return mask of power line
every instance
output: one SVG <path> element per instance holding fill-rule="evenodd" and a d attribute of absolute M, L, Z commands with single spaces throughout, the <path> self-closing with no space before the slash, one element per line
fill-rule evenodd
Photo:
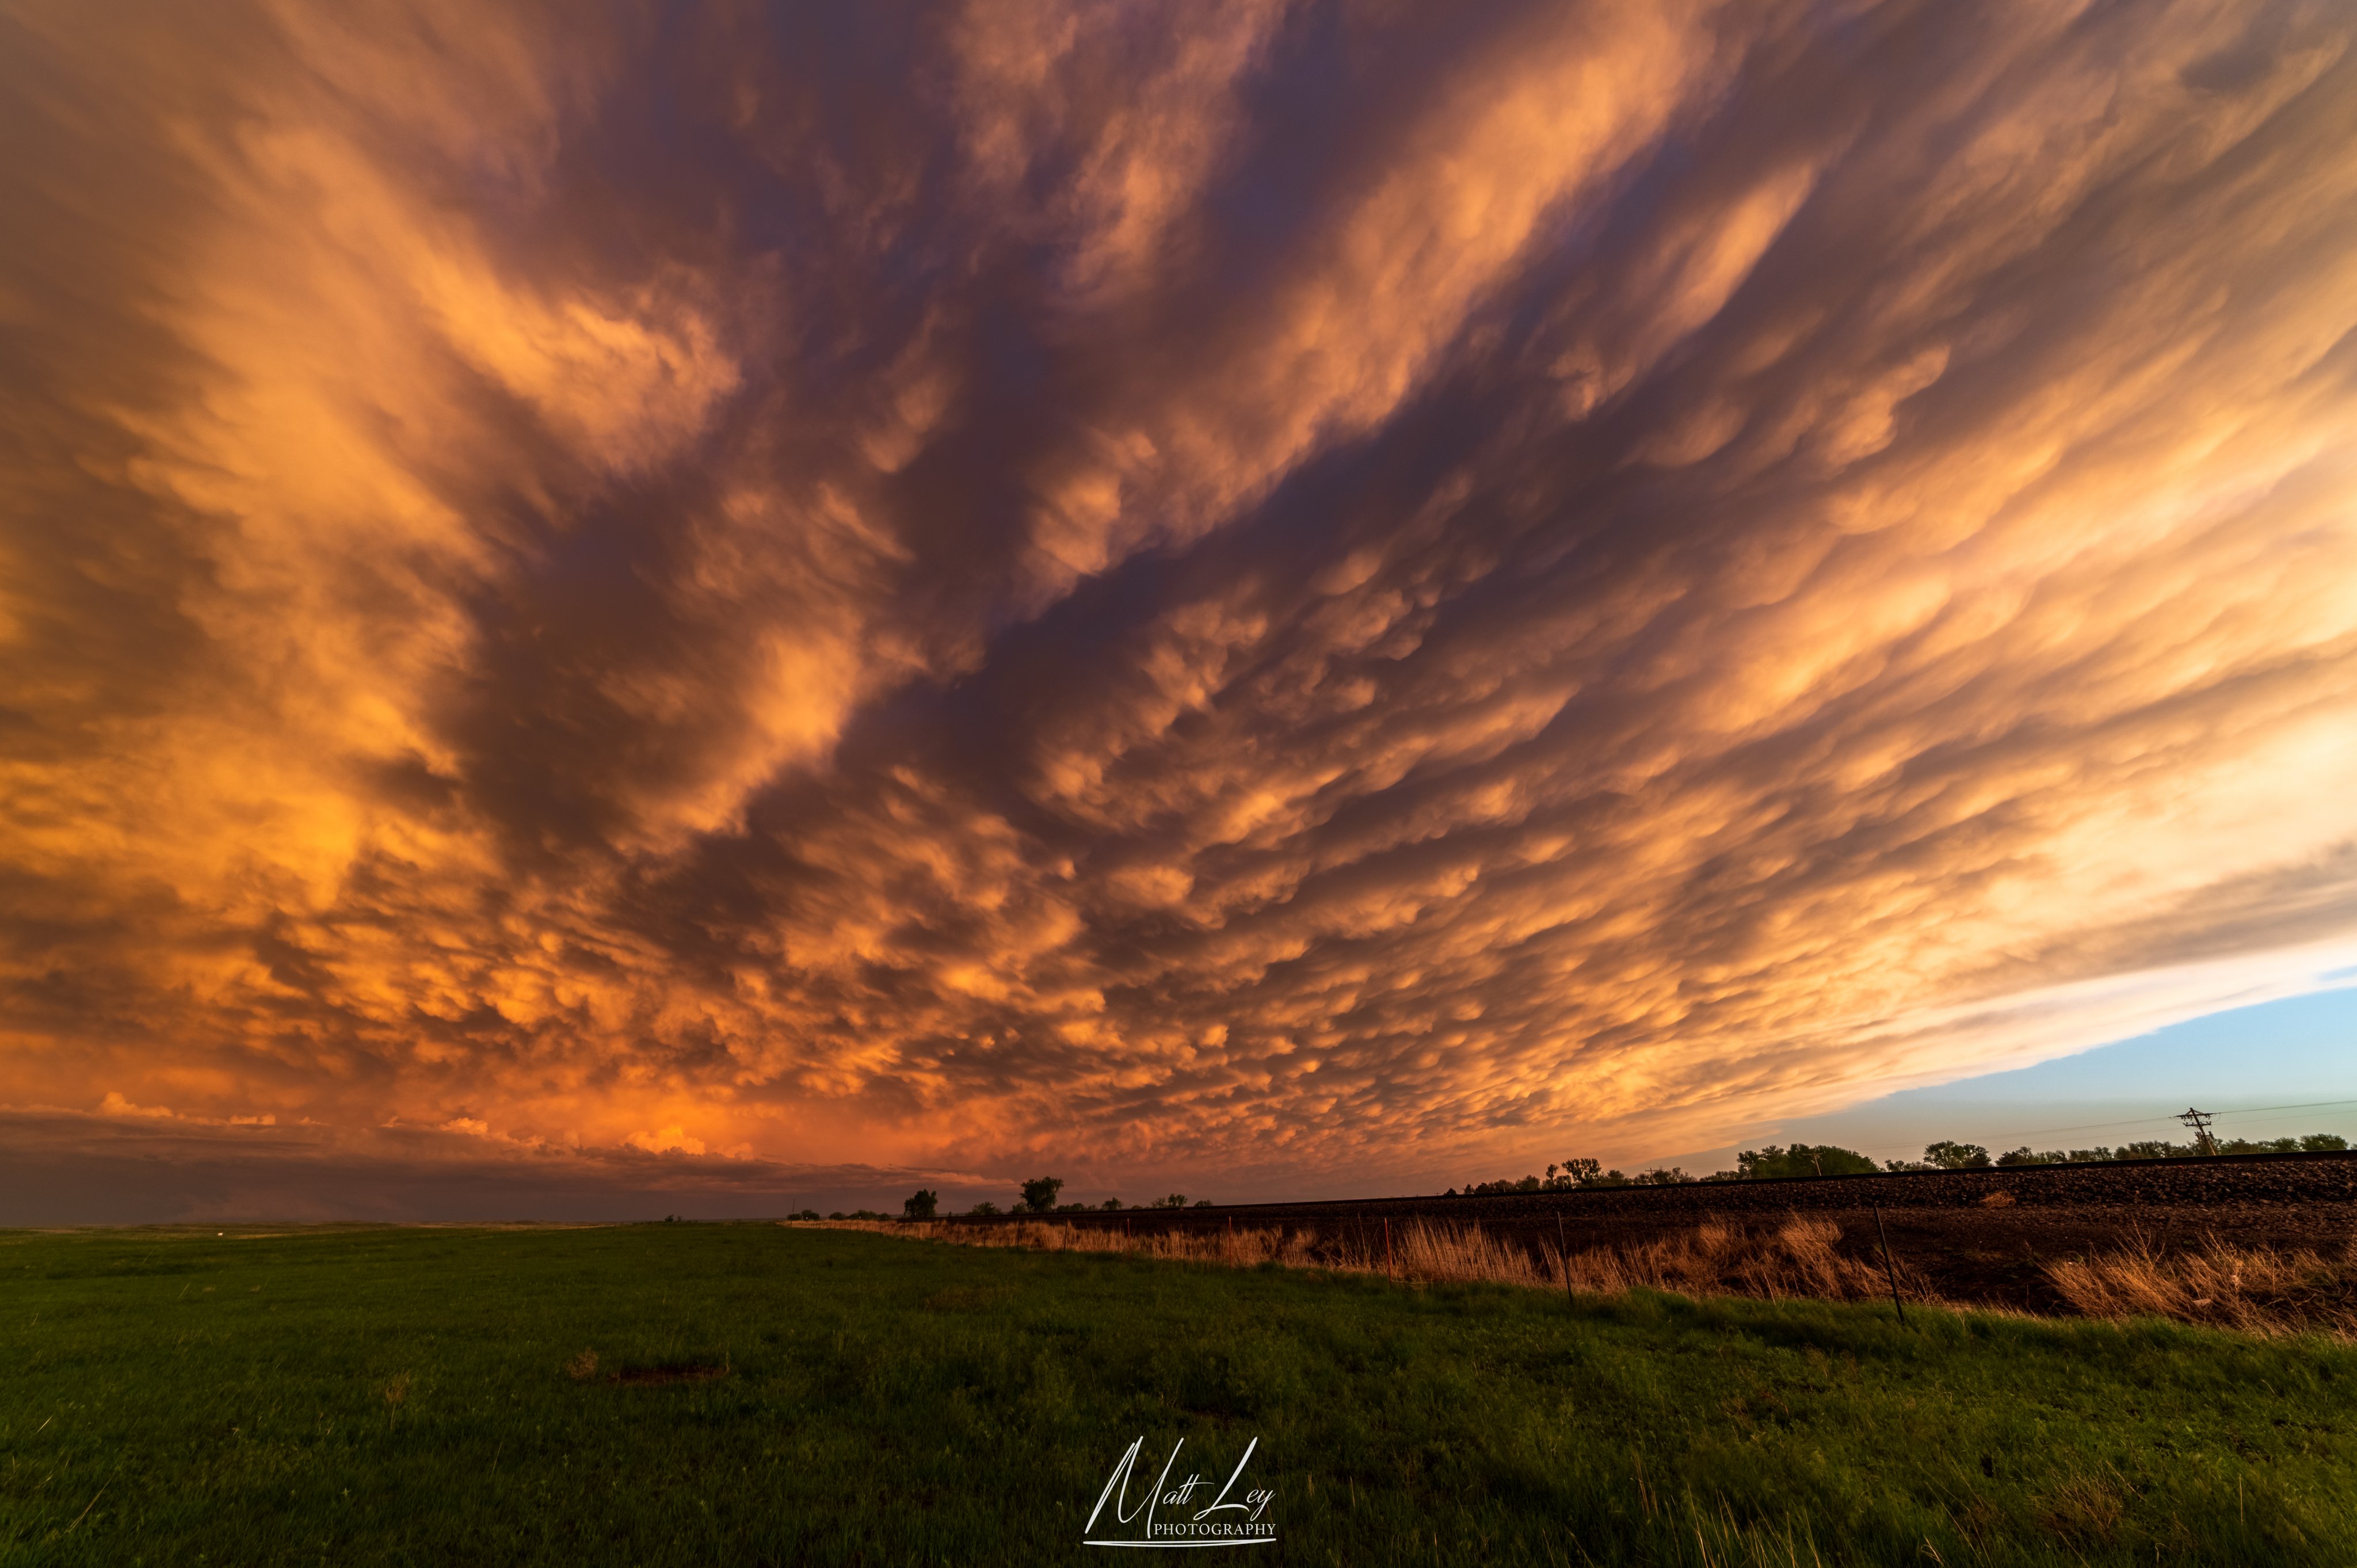
<path fill-rule="evenodd" d="M 2357 1104 L 2357 1100 L 2345 1100 L 2337 1101 L 2319 1102 L 2307 1102 L 2300 1104 L 2250 1108 L 2218 1112 L 2214 1114 L 2226 1115 L 2248 1114 L 2262 1112 L 2310 1109 Z"/>
<path fill-rule="evenodd" d="M 2015 1131 L 2002 1135 L 2006 1137 L 2027 1137 L 2062 1133 L 2105 1130 L 2125 1127 L 2144 1127 L 2182 1119 L 2177 1116 L 2159 1114 L 2120 1122 Z M 2242 1116 L 2266 1112 L 2357 1105 L 2357 1100 L 2341 1101 L 2252 1108 L 2203 1113 L 2207 1117 Z M 1862 1147 L 1857 1152 L 1868 1155 L 1902 1153 L 1915 1145 L 1876 1145 Z"/>
<path fill-rule="evenodd" d="M 2166 1113 L 2119 1122 L 2024 1130 L 2005 1133 L 2002 1137 L 2029 1137 L 2054 1133 L 2147 1126 L 2182 1119 Z M 2357 1105 L 2357 1100 L 2338 1101 L 2248 1108 L 2203 1113 L 2206 1117 L 2225 1117 L 2258 1114 L 2262 1112 L 2293 1111 Z M 1914 1148 L 1914 1144 L 1901 1145 L 1864 1145 L 1855 1152 L 1869 1155 L 1903 1154 Z"/>
<path fill-rule="evenodd" d="M 2061 1133 L 2100 1130 L 2120 1127 L 2147 1125 L 2179 1119 L 2172 1115 L 2159 1114 L 2152 1116 L 2113 1122 L 2026 1130 L 2017 1135 L 2026 1136 Z M 2237 1109 L 2209 1113 L 2219 1116 L 2254 1114 L 2266 1112 L 2324 1108 L 2357 1104 L 2357 1100 Z"/>
<path fill-rule="evenodd" d="M 2024 1130 L 2013 1135 L 2030 1136 L 2084 1131 L 2106 1130 L 2114 1128 L 2145 1126 L 2174 1119 L 2165 1114 L 2107 1123 L 2080 1124 L 2074 1126 Z"/>
<path fill-rule="evenodd" d="M 2278 1113 L 2251 1116 L 2247 1125 L 2280 1124 L 2311 1120 L 2298 1112 Z M 2234 1113 L 2218 1113 L 2223 1115 Z M 2245 1124 L 2238 1122 L 2237 1125 Z"/>

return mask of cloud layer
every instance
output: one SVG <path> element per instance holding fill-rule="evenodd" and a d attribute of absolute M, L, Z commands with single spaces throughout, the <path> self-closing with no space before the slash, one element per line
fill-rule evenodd
<path fill-rule="evenodd" d="M 974 1171 L 1207 1172 L 1268 1192 L 1591 1148 L 1628 1155 L 1711 1144 L 1727 1126 L 2061 1051 L 2347 964 L 2357 928 L 2357 26 L 2330 3 L 1294 5 L 176 7 L 126 11 L 17 0 L 0 18 L 0 978 L 8 1103 L 210 1125 L 436 1128 L 516 1150 L 609 1150 Z"/>

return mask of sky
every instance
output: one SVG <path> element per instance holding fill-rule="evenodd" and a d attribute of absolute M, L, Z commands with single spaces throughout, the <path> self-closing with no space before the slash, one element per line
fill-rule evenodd
<path fill-rule="evenodd" d="M 1796 1141 L 1851 1148 L 1879 1160 L 1915 1161 L 1937 1139 L 1978 1144 L 1994 1155 L 2026 1146 L 2035 1152 L 2088 1150 L 2161 1138 L 2183 1145 L 2193 1138 L 2180 1113 L 2196 1107 L 2213 1115 L 2216 1136 L 2259 1141 L 2330 1132 L 2357 1144 L 2357 990 L 2337 989 L 2201 1016 L 2096 1048 L 2019 1069 L 1888 1095 L 1826 1114 L 1749 1126 L 1723 1147 L 1655 1160 L 1695 1173 L 1734 1168 L 1736 1148 Z"/>
<path fill-rule="evenodd" d="M 1880 1112 L 2067 1069 L 2081 1099 L 2136 1101 L 2173 1026 L 2221 1014 L 2298 1034 L 2296 999 L 2348 983 L 2357 942 L 2357 19 L 2340 3 L 1850 0 L 946 5 L 0 4 L 0 1152 L 34 1216 L 562 1217 L 924 1185 L 976 1192 L 1049 1169 L 1092 1191 L 1280 1197 L 1434 1189 L 1582 1152 L 1632 1164 Z"/>

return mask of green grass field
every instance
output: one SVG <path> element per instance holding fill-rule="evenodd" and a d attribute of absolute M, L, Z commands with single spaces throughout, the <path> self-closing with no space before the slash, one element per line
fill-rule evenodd
<path fill-rule="evenodd" d="M 1123 1450 L 1142 1435 L 1149 1462 L 1180 1437 L 1216 1482 L 1254 1437 L 1250 1482 L 1273 1490 L 1274 1546 L 1217 1548 L 1251 1563 L 2357 1563 L 2357 1350 L 2317 1342 L 2256 1342 L 2185 1327 L 2028 1322 L 1814 1304 L 1565 1299 L 1498 1287 L 1409 1290 L 1366 1278 L 928 1245 L 884 1236 L 746 1224 L 584 1229 L 0 1233 L 0 1560 L 9 1563 L 1037 1563 L 1132 1558 L 1080 1545 L 1083 1522 Z"/>

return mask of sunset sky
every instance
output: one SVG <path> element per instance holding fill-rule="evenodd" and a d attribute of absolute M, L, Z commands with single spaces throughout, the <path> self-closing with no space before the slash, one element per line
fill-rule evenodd
<path fill-rule="evenodd" d="M 1043 1169 L 1135 1201 L 1173 1187 L 1235 1198 L 1433 1189 L 1580 1153 L 1638 1164 L 2357 978 L 2357 16 L 2343 3 L 1824 0 L 891 5 L 0 3 L 0 1165 L 121 1186 L 124 1213 L 434 1214 L 484 1202 L 587 1214 L 636 1194 L 985 1193 Z"/>

